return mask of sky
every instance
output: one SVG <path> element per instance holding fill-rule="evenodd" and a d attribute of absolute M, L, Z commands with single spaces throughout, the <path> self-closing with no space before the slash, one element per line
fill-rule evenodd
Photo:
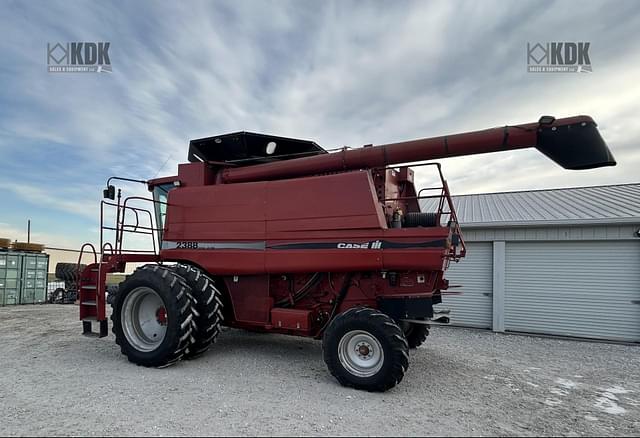
<path fill-rule="evenodd" d="M 636 1 L 504 1 L 500 2 L 432 1 L 338 1 L 334 2 L 241 0 L 200 2 L 52 1 L 1 2 L 0 22 L 0 236 L 25 241 L 27 218 L 32 220 L 32 239 L 54 247 L 77 248 L 84 241 L 97 241 L 102 188 L 110 175 L 144 179 L 176 174 L 177 164 L 186 161 L 189 140 L 243 130 L 313 140 L 326 148 L 379 144 L 534 121 L 546 114 L 563 117 L 588 113 L 595 119 L 619 166 L 585 171 L 564 170 L 533 149 L 441 160 L 452 192 L 458 194 L 640 182 L 640 79 L 640 3 Z M 48 73 L 47 68 L 47 42 L 108 41 L 112 73 Z M 593 73 L 527 73 L 527 42 L 588 42 Z M 126 185 L 127 194 L 145 194 L 144 187 Z M 429 178 L 418 171 L 418 185 L 425 184 Z"/>

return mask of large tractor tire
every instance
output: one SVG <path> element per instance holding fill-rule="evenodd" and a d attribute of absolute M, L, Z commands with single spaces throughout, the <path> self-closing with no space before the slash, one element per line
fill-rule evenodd
<path fill-rule="evenodd" d="M 381 392 L 389 389 L 401 382 L 409 365 L 409 347 L 402 330 L 389 316 L 370 308 L 359 307 L 350 309 L 339 315 L 332 321 L 323 336 L 323 356 L 330 372 L 342 385 L 364 390 Z"/>
<path fill-rule="evenodd" d="M 198 357 L 207 351 L 220 333 L 223 316 L 222 310 L 223 308 L 221 292 L 215 287 L 214 280 L 200 269 L 187 265 L 180 264 L 175 266 L 174 271 L 183 278 L 192 290 L 191 294 L 193 298 L 192 305 L 194 329 L 192 333 L 193 342 L 186 353 L 185 358 L 190 359 Z"/>
<path fill-rule="evenodd" d="M 429 334 L 429 325 L 425 324 L 407 323 L 401 323 L 400 325 L 404 333 L 408 343 L 410 349 L 414 349 L 418 347 L 423 344 L 426 340 Z"/>
<path fill-rule="evenodd" d="M 113 332 L 123 354 L 127 356 L 128 360 L 139 365 L 150 367 L 164 367 L 176 363 L 184 356 L 191 344 L 192 323 L 193 317 L 192 308 L 191 289 L 187 283 L 171 269 L 158 265 L 146 265 L 138 269 L 121 284 L 112 306 Z"/>
<path fill-rule="evenodd" d="M 58 279 L 70 282 L 77 282 L 80 274 L 87 266 L 83 264 L 80 265 L 80 271 L 78 271 L 78 265 L 75 263 L 61 263 L 56 263 L 56 267 L 55 274 Z"/>

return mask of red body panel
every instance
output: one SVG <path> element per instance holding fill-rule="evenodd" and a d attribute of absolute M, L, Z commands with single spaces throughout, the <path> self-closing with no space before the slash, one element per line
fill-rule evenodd
<path fill-rule="evenodd" d="M 273 273 L 329 272 L 395 269 L 441 270 L 446 249 L 444 244 L 424 249 L 337 249 L 336 244 L 341 242 L 357 244 L 373 241 L 391 241 L 399 243 L 442 242 L 449 236 L 449 229 L 444 227 L 401 229 L 388 229 L 382 207 L 377 199 L 369 172 L 352 172 L 294 180 L 193 187 L 186 187 L 170 192 L 164 244 L 159 256 L 166 259 L 193 261 L 209 272 L 221 275 L 239 275 Z M 203 243 L 240 243 L 264 245 L 255 249 L 183 249 L 171 248 L 172 242 L 198 242 L 200 248 Z M 306 244 L 309 248 L 297 248 Z"/>

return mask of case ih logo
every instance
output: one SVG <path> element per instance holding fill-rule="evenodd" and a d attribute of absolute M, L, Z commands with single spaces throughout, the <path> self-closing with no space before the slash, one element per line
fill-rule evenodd
<path fill-rule="evenodd" d="M 377 241 L 362 243 L 344 243 L 342 242 L 337 244 L 338 249 L 382 249 L 382 241 L 378 240 Z"/>
<path fill-rule="evenodd" d="M 47 43 L 47 63 L 49 72 L 59 72 L 82 73 L 89 72 L 93 73 L 108 72 L 112 72 L 108 51 L 110 46 L 110 42 L 69 42 L 64 44 L 58 43 Z"/>
<path fill-rule="evenodd" d="M 590 46 L 590 42 L 553 42 L 541 43 L 527 43 L 527 63 L 529 72 L 569 73 L 575 73 L 580 72 L 587 73 L 592 72 L 591 64 L 588 51 Z"/>

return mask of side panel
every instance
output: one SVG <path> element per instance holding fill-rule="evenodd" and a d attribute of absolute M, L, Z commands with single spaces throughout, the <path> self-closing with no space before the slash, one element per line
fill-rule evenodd
<path fill-rule="evenodd" d="M 249 275 L 267 273 L 285 273 L 365 271 L 378 271 L 383 269 L 429 271 L 443 269 L 444 244 L 450 230 L 440 227 L 396 229 L 387 229 L 382 207 L 378 201 L 369 172 L 357 171 L 295 180 L 179 188 L 170 191 L 167 224 L 161 257 L 168 260 L 183 260 L 198 264 L 210 272 L 222 275 Z"/>
<path fill-rule="evenodd" d="M 273 300 L 270 296 L 269 291 L 269 280 L 267 275 L 253 276 L 227 277 L 224 280 L 232 302 L 235 320 L 244 323 L 263 325 L 269 323 L 270 315 L 270 311 L 273 306 Z"/>

